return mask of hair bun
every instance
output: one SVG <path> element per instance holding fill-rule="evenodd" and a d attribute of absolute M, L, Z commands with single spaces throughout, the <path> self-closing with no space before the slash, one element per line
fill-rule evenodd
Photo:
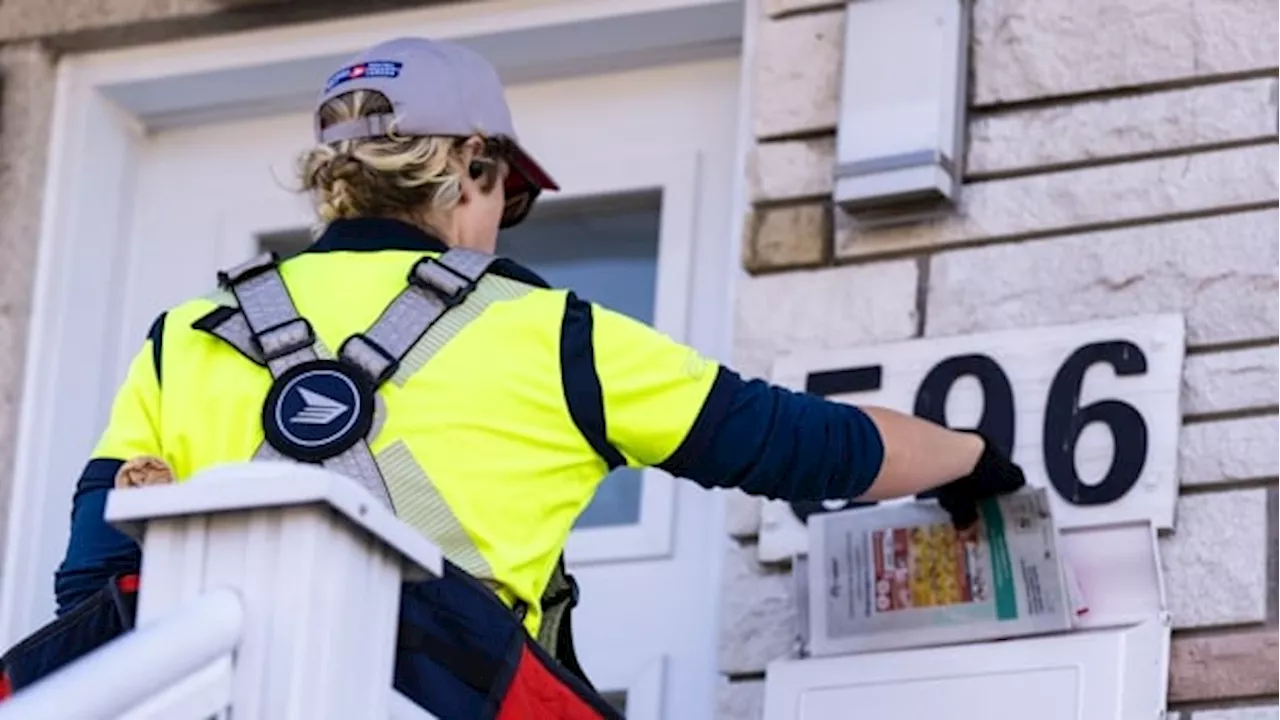
<path fill-rule="evenodd" d="M 393 133 L 390 137 L 364 138 L 317 145 L 299 157 L 298 175 L 303 190 L 312 193 L 319 218 L 326 222 L 341 218 L 370 217 L 418 217 L 428 212 L 452 208 L 461 197 L 462 175 L 473 170 L 459 163 L 461 142 L 453 137 L 398 136 Z M 377 92 L 359 90 L 331 99 L 320 110 L 321 127 L 353 119 L 391 112 L 389 101 Z"/>

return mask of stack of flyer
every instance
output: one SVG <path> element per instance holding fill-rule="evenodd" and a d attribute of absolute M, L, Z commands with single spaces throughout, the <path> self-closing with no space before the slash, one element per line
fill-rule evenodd
<path fill-rule="evenodd" d="M 1046 490 L 1028 487 L 1017 493 L 982 503 L 978 523 L 959 533 L 936 502 L 927 500 L 852 509 L 809 517 L 809 555 L 805 564 L 808 575 L 805 642 L 811 655 L 818 656 L 995 640 L 1071 630 L 1074 618 L 1085 611 L 1069 569 L 1062 558 Z"/>

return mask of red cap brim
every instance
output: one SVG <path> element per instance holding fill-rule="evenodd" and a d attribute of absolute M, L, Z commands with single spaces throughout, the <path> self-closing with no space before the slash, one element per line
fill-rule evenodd
<path fill-rule="evenodd" d="M 513 166 L 512 171 L 508 174 L 507 185 L 508 192 L 522 192 L 530 189 L 530 183 L 538 190 L 559 191 L 559 186 L 551 177 L 533 158 L 517 145 L 513 145 L 509 159 Z"/>

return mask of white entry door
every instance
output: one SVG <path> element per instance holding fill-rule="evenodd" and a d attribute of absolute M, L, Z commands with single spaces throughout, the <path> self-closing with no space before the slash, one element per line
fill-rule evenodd
<path fill-rule="evenodd" d="M 547 198 L 526 224 L 502 235 L 499 251 L 527 264 L 555 285 L 570 286 L 586 298 L 614 307 L 716 356 L 725 356 L 731 279 L 736 271 L 736 243 L 730 228 L 738 68 L 737 60 L 706 61 L 517 86 L 508 91 L 522 141 L 561 183 L 564 191 Z M 656 472 L 621 471 L 610 476 L 569 542 L 568 557 L 584 594 L 574 622 L 579 654 L 596 684 L 634 718 L 709 718 L 715 687 L 718 509 L 716 495 Z M 309 115 L 291 115 L 165 131 L 148 140 L 138 168 L 121 337 L 114 378 L 119 378 L 153 318 L 162 308 L 211 288 L 214 270 L 234 264 L 265 247 L 289 252 L 305 244 L 311 217 L 306 199 L 290 191 L 295 154 L 310 144 Z"/>

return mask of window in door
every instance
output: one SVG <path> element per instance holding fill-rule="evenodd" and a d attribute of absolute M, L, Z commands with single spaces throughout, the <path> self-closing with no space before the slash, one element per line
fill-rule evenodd
<path fill-rule="evenodd" d="M 501 234 L 498 252 L 517 261 L 542 276 L 553 287 L 572 289 L 578 296 L 630 316 L 644 323 L 652 323 L 654 315 L 660 223 L 660 194 L 653 192 L 571 201 L 547 202 L 537 207 L 526 222 Z M 578 519 L 577 528 L 596 528 L 641 523 L 644 473 L 632 468 L 619 468 L 606 477 L 592 502 Z"/>
<path fill-rule="evenodd" d="M 282 261 L 303 252 L 310 245 L 313 240 L 312 236 L 304 229 L 265 233 L 258 236 L 258 252 L 274 252 Z"/>

